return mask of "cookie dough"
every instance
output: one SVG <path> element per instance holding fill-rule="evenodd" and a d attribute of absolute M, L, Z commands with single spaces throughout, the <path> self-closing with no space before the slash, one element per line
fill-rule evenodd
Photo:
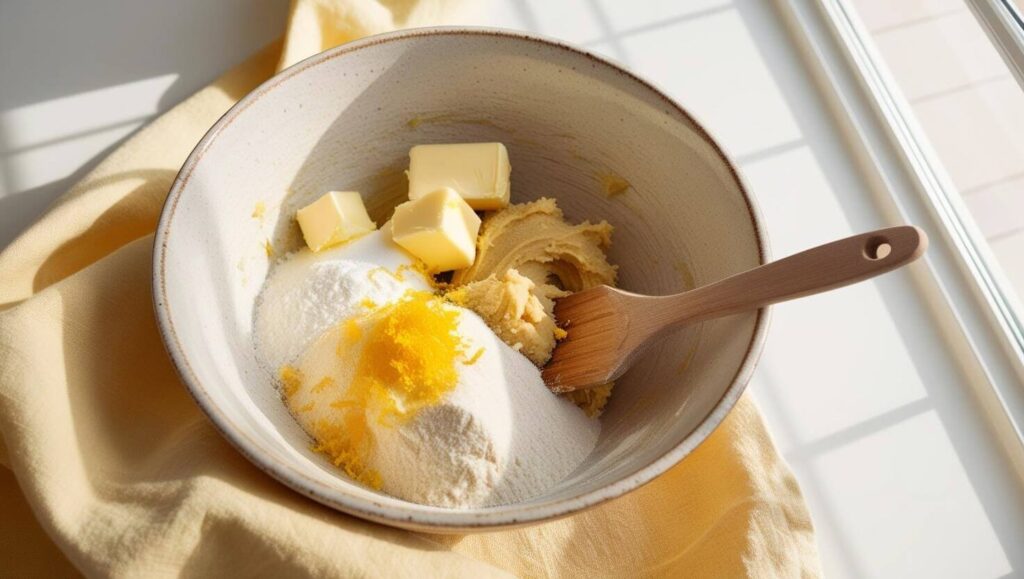
<path fill-rule="evenodd" d="M 478 255 L 472 266 L 456 273 L 451 281 L 456 286 L 484 279 L 492 274 L 503 274 L 510 269 L 515 269 L 539 285 L 554 283 L 567 291 L 574 292 L 604 284 L 613 285 L 616 277 L 616 268 L 608 263 L 605 253 L 611 243 L 612 226 L 604 221 L 593 225 L 588 221 L 575 225 L 567 223 L 555 200 L 550 198 L 542 198 L 533 202 L 511 205 L 507 209 L 487 215 L 482 223 L 477 243 Z"/>
<path fill-rule="evenodd" d="M 522 353 L 540 368 L 550 359 L 558 337 L 562 337 L 564 331 L 557 327 L 552 312 L 555 298 L 570 294 L 548 283 L 538 286 L 529 278 L 525 277 L 515 269 L 509 269 L 502 275 L 492 274 L 485 279 L 467 284 L 447 294 L 449 300 L 474 310 L 504 342 Z"/>
<path fill-rule="evenodd" d="M 454 273 L 452 299 L 477 312 L 507 344 L 517 347 L 539 367 L 547 362 L 558 338 L 564 335 L 552 317 L 553 298 L 599 285 L 615 285 L 616 268 L 609 263 L 605 254 L 611 243 L 612 226 L 606 222 L 569 224 L 554 199 L 542 198 L 533 202 L 513 205 L 485 217 L 480 229 L 476 259 L 469 268 Z M 592 416 L 600 413 L 610 393 L 612 384 L 574 392 L 567 395 Z"/>

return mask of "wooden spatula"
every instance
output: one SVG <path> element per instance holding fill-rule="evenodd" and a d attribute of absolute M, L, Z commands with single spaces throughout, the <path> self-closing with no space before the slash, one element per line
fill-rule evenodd
<path fill-rule="evenodd" d="M 557 346 L 549 363 L 542 371 L 544 381 L 552 391 L 561 393 L 601 385 L 617 378 L 626 371 L 644 349 L 682 326 L 756 309 L 775 303 L 825 291 L 858 282 L 895 269 L 913 261 L 923 254 L 927 246 L 927 234 L 913 226 L 898 226 L 853 236 L 817 247 L 681 294 L 662 296 L 646 296 L 602 286 L 561 298 L 555 305 L 555 317 L 567 331 L 567 337 Z"/>

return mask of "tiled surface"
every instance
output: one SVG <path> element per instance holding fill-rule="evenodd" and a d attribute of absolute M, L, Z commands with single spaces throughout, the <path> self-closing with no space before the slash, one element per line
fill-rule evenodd
<path fill-rule="evenodd" d="M 634 1 L 612 0 L 590 0 L 592 4 L 600 8 L 619 31 L 636 31 L 651 27 L 658 27 L 681 20 L 695 20 L 710 12 L 730 9 L 733 3 L 728 0 L 687 0 L 683 2 L 676 0 L 652 0 Z M 556 2 L 546 2 L 550 5 Z"/>
<path fill-rule="evenodd" d="M 728 150 L 741 158 L 759 151 L 782 146 L 800 138 L 800 130 L 770 69 L 764 65 L 764 58 L 745 28 L 743 14 L 734 9 L 701 13 L 692 18 L 667 21 L 663 26 L 635 34 L 622 35 L 618 40 L 621 53 L 620 59 L 641 74 L 656 80 L 661 87 L 682 99 L 697 112 L 699 121 L 712 116 L 720 121 L 716 127 L 717 133 L 726 143 L 736 143 Z M 705 48 L 713 41 L 729 44 L 731 50 L 718 52 L 710 59 Z M 756 106 L 748 106 L 752 92 L 760 95 Z M 673 58 L 649 58 L 645 56 L 657 53 L 670 54 Z M 712 93 L 702 88 L 711 85 L 721 87 L 720 91 Z M 736 74 L 737 70 L 744 70 L 746 74 Z"/>
<path fill-rule="evenodd" d="M 987 517 L 982 506 L 973 502 L 950 501 L 949 497 L 971 492 L 972 483 L 944 430 L 940 419 L 932 413 L 917 413 L 909 416 L 890 427 L 889 432 L 869 434 L 810 461 L 813 469 L 822 471 L 823 488 L 832 502 L 868 504 L 873 506 L 854 522 L 848 537 L 851 550 L 862 550 L 870 544 L 874 556 L 860 560 L 856 575 L 863 577 L 956 577 L 990 578 L 1015 576 L 1006 555 L 1000 548 L 994 529 L 986 525 Z M 905 534 L 919 538 L 918 547 L 924 547 L 935 555 L 923 557 L 899 543 L 875 544 L 873 538 L 895 527 L 903 529 Z M 939 520 L 957 520 L 983 536 L 962 533 L 962 529 L 953 529 L 936 539 L 929 527 Z M 848 466 L 882 460 L 894 466 L 883 473 L 867 472 Z M 925 439 L 944 439 L 945 443 L 930 447 L 931 455 L 925 458 L 913 443 Z M 904 501 L 897 495 L 880 491 L 890 486 L 902 489 L 903 493 L 916 495 L 916 501 Z M 894 569 L 906 570 L 901 574 L 893 574 Z"/>
<path fill-rule="evenodd" d="M 971 85 L 997 78 L 1009 78 L 1007 68 L 995 48 L 978 28 L 977 20 L 965 9 L 939 15 L 927 20 L 918 20 L 874 34 L 876 46 L 883 54 L 891 71 L 898 80 L 907 98 L 912 102 L 935 99 L 954 92 L 969 91 Z"/>
<path fill-rule="evenodd" d="M 872 31 L 879 32 L 892 28 L 897 28 L 942 17 L 948 13 L 960 11 L 965 9 L 962 0 L 854 0 L 855 4 L 865 25 Z"/>
<path fill-rule="evenodd" d="M 555 3 L 548 0 L 526 0 L 523 14 L 528 16 L 533 20 L 532 25 L 540 29 L 550 30 L 559 28 L 559 24 L 567 19 L 573 19 L 575 23 L 569 36 L 563 37 L 563 40 L 576 43 L 583 43 L 592 42 L 605 35 L 600 11 L 591 9 L 591 0 L 561 0 Z"/>
<path fill-rule="evenodd" d="M 978 227 L 989 242 L 998 261 L 1020 297 L 1024 297 L 1024 225 L 1024 94 L 979 24 L 962 0 L 852 0 L 860 17 L 872 33 L 876 45 L 913 108 L 921 125 L 961 194 Z"/>
<path fill-rule="evenodd" d="M 1021 175 L 1024 171 L 1024 94 L 1013 78 L 1004 78 L 997 81 L 976 85 L 971 88 L 912 105 L 918 118 L 943 163 L 962 195 L 967 196 L 996 184 Z"/>
<path fill-rule="evenodd" d="M 1024 174 L 977 190 L 966 196 L 966 202 L 978 225 L 988 236 L 991 244 L 1018 233 L 1024 232 L 1024 219 L 1020 216 L 1024 215 Z M 1024 251 L 1010 260 L 1004 260 L 1008 263 L 1018 262 L 1024 259 Z M 1007 269 L 1021 269 L 1011 267 Z"/>

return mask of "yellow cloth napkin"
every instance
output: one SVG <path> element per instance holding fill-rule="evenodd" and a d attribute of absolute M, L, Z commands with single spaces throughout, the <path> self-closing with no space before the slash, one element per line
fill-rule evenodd
<path fill-rule="evenodd" d="M 366 576 L 500 575 L 547 576 L 813 576 L 819 574 L 812 525 L 796 482 L 776 451 L 751 400 L 743 398 L 719 429 L 684 462 L 637 492 L 576 516 L 523 529 L 466 536 L 433 536 L 397 530 L 337 513 L 293 492 L 256 469 L 215 432 L 176 377 L 156 330 L 150 296 L 152 234 L 161 205 L 179 166 L 208 127 L 235 101 L 283 66 L 331 46 L 369 33 L 439 21 L 451 6 L 444 1 L 295 0 L 284 42 L 272 45 L 140 131 L 66 194 L 47 214 L 0 255 L 0 574 L 7 576 L 71 576 L 77 570 L 87 575 Z"/>

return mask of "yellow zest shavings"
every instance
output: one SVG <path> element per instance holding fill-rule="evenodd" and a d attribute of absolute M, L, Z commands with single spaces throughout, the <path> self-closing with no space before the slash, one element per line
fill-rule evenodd
<path fill-rule="evenodd" d="M 375 489 L 381 489 L 382 479 L 378 472 L 366 466 L 365 458 L 372 447 L 372 439 L 366 420 L 365 414 L 360 412 L 345 412 L 341 421 L 319 420 L 314 427 L 314 436 L 317 442 L 312 447 L 314 451 L 326 454 L 335 466 L 343 468 L 347 475 L 358 482 Z"/>
<path fill-rule="evenodd" d="M 567 337 L 568 334 L 567 331 L 562 328 L 556 326 L 553 330 L 553 333 L 556 340 L 561 340 Z"/>
<path fill-rule="evenodd" d="M 255 205 L 251 217 L 254 219 L 262 221 L 265 214 L 266 207 L 263 201 L 258 201 Z"/>
<path fill-rule="evenodd" d="M 329 376 L 326 376 L 313 386 L 312 391 L 314 393 L 319 393 L 333 386 L 335 382 L 334 379 Z"/>
<path fill-rule="evenodd" d="M 315 405 L 315 401 L 311 401 L 299 408 L 299 411 L 305 413 L 310 411 L 314 409 Z"/>
<path fill-rule="evenodd" d="M 326 455 L 356 481 L 374 488 L 381 488 L 382 481 L 379 473 L 368 467 L 368 458 L 373 450 L 373 438 L 367 422 L 374 418 L 387 427 L 397 420 L 408 420 L 420 409 L 435 404 L 456 387 L 458 380 L 457 362 L 465 357 L 465 347 L 457 332 L 460 312 L 429 292 L 409 290 L 400 300 L 366 313 L 360 319 L 349 319 L 341 328 L 343 336 L 364 340 L 352 380 L 342 397 L 329 404 L 334 411 L 330 418 L 316 422 L 311 433 L 316 441 L 313 449 Z M 344 363 L 351 350 L 342 347 L 344 340 L 338 346 L 339 363 Z M 325 378 L 312 388 L 318 393 L 334 383 Z M 483 352 L 482 348 L 473 358 L 474 362 Z"/>
<path fill-rule="evenodd" d="M 393 271 L 381 266 L 375 267 L 367 272 L 368 279 L 379 287 L 379 283 L 375 279 L 377 275 L 385 274 L 400 282 L 406 281 L 405 273 L 411 271 L 419 273 L 426 282 L 433 287 L 438 287 L 437 282 L 424 263 L 418 261 L 412 264 L 404 264 L 400 265 Z"/>
<path fill-rule="evenodd" d="M 264 241 L 264 249 L 267 257 L 274 257 L 275 251 L 269 239 Z"/>
<path fill-rule="evenodd" d="M 279 378 L 281 382 L 285 396 L 289 397 L 294 395 L 300 388 L 303 380 L 302 375 L 294 366 L 286 365 L 279 370 Z"/>
<path fill-rule="evenodd" d="M 609 198 L 624 193 L 629 189 L 631 185 L 628 181 L 617 175 L 613 174 L 603 174 L 601 178 L 605 193 Z"/>
<path fill-rule="evenodd" d="M 476 363 L 480 359 L 484 353 L 485 349 L 481 346 L 473 355 L 473 356 L 463 362 L 464 365 L 472 365 Z"/>
<path fill-rule="evenodd" d="M 422 261 L 417 260 L 412 264 L 401 264 L 396 270 L 396 275 L 400 281 L 404 281 L 404 272 L 411 271 L 419 273 L 431 286 L 436 287 L 437 285 L 432 273 Z"/>
<path fill-rule="evenodd" d="M 401 401 L 402 411 L 395 406 L 395 413 L 402 417 L 410 416 L 419 408 L 434 404 L 455 387 L 458 377 L 455 363 L 463 354 L 463 343 L 457 332 L 459 311 L 445 306 L 444 301 L 427 292 L 410 291 L 400 300 L 380 310 L 379 319 L 368 332 L 350 392 L 373 405 L 389 411 L 390 402 Z M 381 419 L 385 420 L 390 412 L 381 412 Z"/>
<path fill-rule="evenodd" d="M 349 344 L 356 342 L 362 337 L 362 329 L 358 322 L 355 318 L 350 318 L 344 322 L 343 333 L 346 343 Z M 337 354 L 342 355 L 340 348 L 344 345 L 339 343 L 339 350 Z"/>
<path fill-rule="evenodd" d="M 376 309 L 378 305 L 375 301 L 370 298 L 364 298 L 360 303 L 361 306 L 367 309 Z"/>

